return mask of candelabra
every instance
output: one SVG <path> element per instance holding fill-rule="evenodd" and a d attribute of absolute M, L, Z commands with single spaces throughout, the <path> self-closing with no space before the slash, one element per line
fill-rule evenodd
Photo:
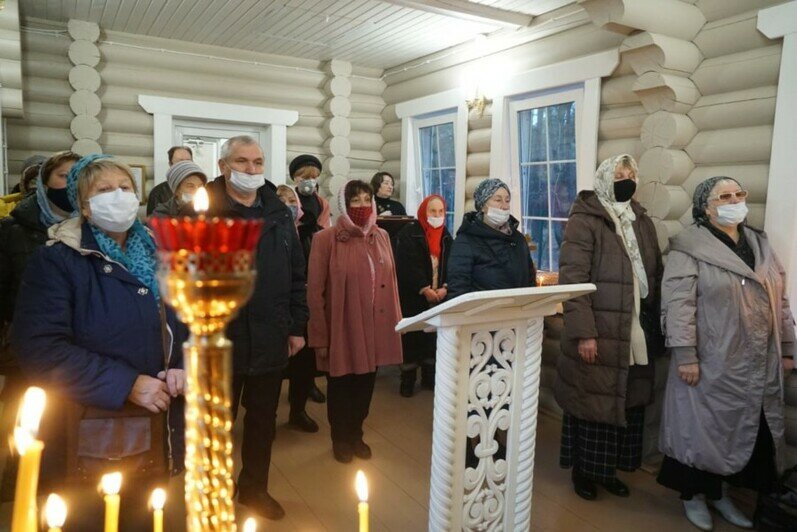
<path fill-rule="evenodd" d="M 185 487 L 187 527 L 190 532 L 235 531 L 233 496 L 232 425 L 230 384 L 232 343 L 224 336 L 224 328 L 251 296 L 255 279 L 255 250 L 262 228 L 262 221 L 200 217 L 192 218 L 153 218 L 150 223 L 158 245 L 159 265 L 158 278 L 163 300 L 175 309 L 179 317 L 190 329 L 190 339 L 183 345 L 186 376 L 186 468 Z"/>

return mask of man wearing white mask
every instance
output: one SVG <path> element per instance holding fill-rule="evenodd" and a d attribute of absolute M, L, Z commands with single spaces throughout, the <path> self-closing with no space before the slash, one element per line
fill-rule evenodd
<path fill-rule="evenodd" d="M 478 185 L 474 193 L 475 212 L 466 213 L 453 244 L 447 271 L 448 298 L 453 298 L 469 292 L 534 286 L 536 272 L 525 237 L 518 231 L 519 222 L 510 214 L 511 195 L 508 186 L 500 179 L 487 179 Z"/>
<path fill-rule="evenodd" d="M 237 414 L 239 402 L 246 408 L 242 448 L 242 470 L 238 478 L 238 501 L 259 515 L 269 519 L 281 519 L 285 510 L 268 494 L 268 480 L 272 443 L 275 433 L 275 420 L 283 372 L 290 358 L 305 346 L 304 333 L 308 316 L 306 297 L 305 260 L 290 211 L 279 199 L 272 184 L 264 179 L 264 154 L 257 142 L 249 135 L 229 138 L 222 147 L 219 165 L 222 174 L 206 186 L 210 200 L 209 215 L 264 220 L 264 226 L 257 249 L 256 266 L 258 274 L 252 298 L 228 327 L 227 334 L 233 344 L 233 414 Z"/>

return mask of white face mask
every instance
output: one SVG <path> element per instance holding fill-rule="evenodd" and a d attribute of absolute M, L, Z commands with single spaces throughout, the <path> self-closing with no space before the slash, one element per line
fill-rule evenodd
<path fill-rule="evenodd" d="M 132 226 L 136 219 L 139 207 L 139 200 L 133 192 L 126 192 L 119 188 L 113 191 L 99 194 L 88 199 L 91 212 L 90 221 L 96 226 L 105 231 L 118 233 L 125 232 Z"/>
<path fill-rule="evenodd" d="M 238 190 L 244 193 L 252 193 L 265 184 L 265 178 L 263 174 L 250 174 L 243 172 L 241 172 L 231 169 L 230 183 Z"/>
<path fill-rule="evenodd" d="M 748 213 L 748 209 L 745 202 L 723 205 L 716 206 L 717 216 L 716 222 L 724 226 L 735 226 L 743 222 L 746 218 Z"/>
<path fill-rule="evenodd" d="M 508 222 L 510 215 L 510 211 L 496 208 L 492 207 L 488 207 L 488 211 L 485 215 L 485 218 L 494 225 L 498 227 L 502 226 Z"/>
<path fill-rule="evenodd" d="M 182 204 L 187 204 L 192 202 L 194 197 L 194 194 L 188 193 L 182 193 L 180 197 L 180 200 Z"/>
<path fill-rule="evenodd" d="M 436 229 L 442 227 L 445 222 L 445 218 L 443 217 L 427 217 L 428 222 L 431 227 Z"/>

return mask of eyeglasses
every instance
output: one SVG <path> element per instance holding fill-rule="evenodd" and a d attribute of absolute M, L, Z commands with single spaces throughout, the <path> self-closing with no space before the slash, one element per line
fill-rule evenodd
<path fill-rule="evenodd" d="M 711 200 L 718 200 L 724 202 L 730 201 L 734 196 L 740 200 L 745 199 L 748 195 L 748 190 L 739 190 L 741 191 L 724 193 L 708 198 Z"/>

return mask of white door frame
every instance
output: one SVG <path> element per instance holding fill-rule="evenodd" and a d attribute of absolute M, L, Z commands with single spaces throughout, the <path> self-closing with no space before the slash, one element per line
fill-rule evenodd
<path fill-rule="evenodd" d="M 154 143 L 154 176 L 156 184 L 165 180 L 165 176 L 168 169 L 167 151 L 173 144 L 173 134 L 174 118 L 200 120 L 204 122 L 215 122 L 249 124 L 264 127 L 266 131 L 266 141 L 262 148 L 267 155 L 264 176 L 275 185 L 286 183 L 287 151 L 287 127 L 295 124 L 298 119 L 298 111 L 194 100 L 140 94 L 138 100 L 143 109 L 153 115 Z"/>

